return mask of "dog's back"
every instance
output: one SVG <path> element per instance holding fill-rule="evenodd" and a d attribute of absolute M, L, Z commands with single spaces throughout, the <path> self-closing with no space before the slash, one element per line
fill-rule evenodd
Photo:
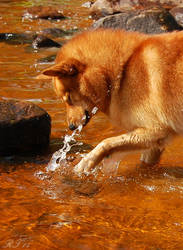
<path fill-rule="evenodd" d="M 120 95 L 122 98 L 122 105 L 127 110 L 125 117 L 129 117 L 132 124 L 139 127 L 144 126 L 151 127 L 158 126 L 170 128 L 177 133 L 183 133 L 183 45 L 183 32 L 176 32 L 171 34 L 159 35 L 150 37 L 143 41 L 132 56 L 127 64 L 125 77 L 122 81 L 122 86 Z M 123 101 L 124 98 L 128 98 L 128 101 Z"/>

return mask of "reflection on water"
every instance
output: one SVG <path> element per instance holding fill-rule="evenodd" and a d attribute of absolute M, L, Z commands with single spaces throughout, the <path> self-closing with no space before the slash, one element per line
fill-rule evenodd
<path fill-rule="evenodd" d="M 167 148 L 159 165 L 153 168 L 138 166 L 139 155 L 132 155 L 126 156 L 116 169 L 112 162 L 110 173 L 104 171 L 106 165 L 102 168 L 95 170 L 98 174 L 80 178 L 73 174 L 72 170 L 79 157 L 72 143 L 68 142 L 73 136 L 65 138 L 65 146 L 63 150 L 63 141 L 59 139 L 69 134 L 65 120 L 65 107 L 56 97 L 53 91 L 51 82 L 43 80 L 35 80 L 36 75 L 45 67 L 41 59 L 54 55 L 58 50 L 49 49 L 31 50 L 27 44 L 12 45 L 1 42 L 0 47 L 1 56 L 0 61 L 1 68 L 0 77 L 0 95 L 2 99 L 14 98 L 20 100 L 31 100 L 47 110 L 52 118 L 52 142 L 50 152 L 42 156 L 12 156 L 0 159 L 0 248 L 5 249 L 85 249 L 117 249 L 135 250 L 152 249 L 183 249 L 183 183 L 183 144 L 181 139 L 177 138 L 174 143 Z M 21 33 L 28 31 L 33 32 L 47 28 L 61 28 L 66 30 L 76 28 L 83 29 L 91 24 L 91 20 L 88 16 L 87 8 L 81 7 L 85 0 L 72 1 L 48 0 L 30 0 L 26 1 L 18 0 L 4 1 L 0 2 L 0 32 Z M 98 113 L 83 130 L 81 134 L 77 139 L 77 143 L 86 143 L 94 146 L 104 138 L 116 134 L 102 114 Z M 47 4 L 61 5 L 69 19 L 57 22 L 51 22 L 47 20 L 22 20 L 22 16 L 27 6 L 31 7 L 34 3 L 38 5 L 42 3 Z M 59 168 L 54 167 L 54 171 L 47 171 L 48 163 L 53 152 L 62 148 L 60 157 L 68 160 L 63 162 L 59 157 Z M 58 38 L 56 40 L 60 41 L 66 38 Z M 68 150 L 71 144 L 72 150 Z M 110 174 L 113 167 L 113 175 Z"/>
<path fill-rule="evenodd" d="M 176 169 L 175 173 L 163 166 L 156 170 L 147 170 L 132 166 L 126 162 L 125 170 L 126 174 L 111 178 L 99 177 L 92 179 L 78 179 L 71 176 L 63 176 L 58 168 L 55 172 L 46 173 L 44 178 L 39 178 L 38 174 L 33 174 L 39 171 L 44 171 L 46 165 L 26 164 L 20 168 L 10 173 L 3 173 L 0 178 L 1 180 L 1 231 L 0 240 L 2 248 L 11 247 L 29 247 L 33 249 L 120 249 L 123 247 L 129 249 L 182 249 L 183 245 L 182 240 L 182 182 L 183 172 L 182 168 L 171 168 Z"/>

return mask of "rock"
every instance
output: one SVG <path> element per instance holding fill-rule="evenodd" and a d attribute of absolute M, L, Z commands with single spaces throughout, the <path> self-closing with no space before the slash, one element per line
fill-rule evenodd
<path fill-rule="evenodd" d="M 115 13 L 119 13 L 120 12 L 125 10 L 123 9 L 132 9 L 134 4 L 133 3 L 131 0 L 119 0 L 115 1 L 105 0 L 98 0 L 91 6 L 90 10 L 90 14 L 93 17 L 97 19 L 100 17 L 110 15 Z"/>
<path fill-rule="evenodd" d="M 39 153 L 48 147 L 51 128 L 51 119 L 47 112 L 41 108 L 34 104 L 27 102 L 18 101 L 12 100 L 5 101 L 1 100 L 0 103 L 0 155 L 7 155 L 25 153 Z"/>
<path fill-rule="evenodd" d="M 166 32 L 176 30 L 181 30 L 182 28 L 177 23 L 169 12 L 165 10 L 161 9 L 151 9 L 147 10 L 143 10 L 125 11 L 122 13 L 109 16 L 100 19 L 96 21 L 93 25 L 94 28 L 119 28 L 131 31 L 137 31 L 145 33 L 153 34 Z"/>
<path fill-rule="evenodd" d="M 36 49 L 44 47 L 55 47 L 60 48 L 61 46 L 60 44 L 56 42 L 51 39 L 46 37 L 46 36 L 41 35 L 37 35 L 35 39 L 32 44 L 32 46 L 35 50 Z"/>
<path fill-rule="evenodd" d="M 0 42 L 3 42 L 14 45 L 23 44 L 32 44 L 32 46 L 35 50 L 36 49 L 43 47 L 55 47 L 60 48 L 61 46 L 62 45 L 45 36 L 40 34 L 30 33 L 9 33 L 0 33 Z"/>
<path fill-rule="evenodd" d="M 41 35 L 49 36 L 49 35 L 53 37 L 63 37 L 73 35 L 74 32 L 78 31 L 77 29 L 75 30 L 65 30 L 67 31 L 57 28 L 49 28 L 45 29 L 39 32 Z"/>
<path fill-rule="evenodd" d="M 98 0 L 91 6 L 90 11 L 90 13 L 93 17 L 97 19 L 102 16 L 110 15 L 115 13 L 124 12 L 122 11 L 129 9 L 127 10 L 141 9 L 155 7 L 161 7 L 169 9 L 183 3 L 183 0 L 134 0 L 108 0 Z"/>
<path fill-rule="evenodd" d="M 37 63 L 44 64 L 50 63 L 55 61 L 56 55 L 57 54 L 54 54 L 43 58 L 41 58 L 37 61 L 39 62 Z"/>
<path fill-rule="evenodd" d="M 92 181 L 85 181 L 87 180 L 84 181 L 79 184 L 79 183 L 74 186 L 75 192 L 79 194 L 80 195 L 87 196 L 91 197 L 97 194 L 101 191 L 102 186 L 101 183 L 99 183 Z"/>
<path fill-rule="evenodd" d="M 59 8 L 51 6 L 36 6 L 28 8 L 26 12 L 24 13 L 23 18 L 36 19 L 40 19 L 38 18 L 45 19 L 64 19 L 65 17 L 62 12 L 61 8 Z"/>
<path fill-rule="evenodd" d="M 31 44 L 33 41 L 35 37 L 35 34 L 29 33 L 0 33 L 0 42 L 5 42 L 9 44 L 15 44 L 13 45 L 24 44 Z"/>
<path fill-rule="evenodd" d="M 183 27 L 183 4 L 182 6 L 178 6 L 171 9 L 170 12 L 170 13 L 174 18 L 178 24 L 182 27 Z"/>

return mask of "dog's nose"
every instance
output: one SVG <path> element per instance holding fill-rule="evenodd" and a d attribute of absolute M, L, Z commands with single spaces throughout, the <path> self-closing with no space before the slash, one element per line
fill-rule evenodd
<path fill-rule="evenodd" d="M 70 124 L 69 127 L 69 129 L 73 131 L 74 129 L 75 131 L 76 127 L 74 124 Z"/>

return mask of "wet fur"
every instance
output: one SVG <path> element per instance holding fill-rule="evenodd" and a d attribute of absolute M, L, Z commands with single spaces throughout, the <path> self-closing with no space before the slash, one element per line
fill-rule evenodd
<path fill-rule="evenodd" d="M 115 125 L 127 130 L 129 132 L 116 137 L 105 139 L 94 148 L 75 168 L 75 172 L 80 173 L 89 173 L 90 169 L 94 167 L 107 155 L 117 151 L 122 151 L 126 152 L 135 151 L 142 151 L 141 160 L 149 164 L 156 164 L 159 160 L 162 152 L 167 142 L 177 134 L 183 134 L 183 32 L 176 32 L 152 36 L 133 32 L 127 32 L 120 30 L 107 30 L 100 30 L 85 32 L 75 37 L 62 47 L 57 56 L 55 65 L 45 70 L 43 74 L 48 75 L 53 77 L 55 90 L 58 96 L 64 100 L 66 104 L 68 124 L 75 127 L 86 123 L 85 110 L 92 117 L 92 109 L 96 107 L 107 115 Z"/>

